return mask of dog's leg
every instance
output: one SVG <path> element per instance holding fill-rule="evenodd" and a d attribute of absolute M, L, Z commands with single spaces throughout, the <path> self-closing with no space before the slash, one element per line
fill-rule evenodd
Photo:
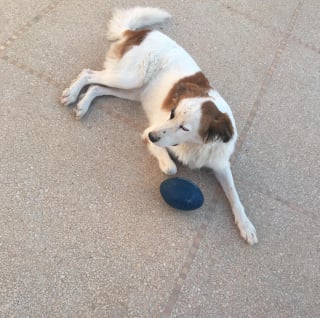
<path fill-rule="evenodd" d="M 226 195 L 229 201 L 235 218 L 235 222 L 240 230 L 241 235 L 249 244 L 253 244 L 259 242 L 256 235 L 256 231 L 253 225 L 249 219 L 246 214 L 243 206 L 239 198 L 234 182 L 229 163 L 226 167 L 222 168 L 214 168 L 214 172 Z"/>
<path fill-rule="evenodd" d="M 79 96 L 80 91 L 87 85 L 88 85 L 87 78 L 89 73 L 94 71 L 92 71 L 88 69 L 84 69 L 72 83 L 69 87 L 64 90 L 60 99 L 60 102 L 64 105 L 69 105 L 76 102 Z"/>
<path fill-rule="evenodd" d="M 81 119 L 87 112 L 92 102 L 96 97 L 103 96 L 109 96 L 107 95 L 115 96 L 121 98 L 130 100 L 139 101 L 140 97 L 141 89 L 125 90 L 112 88 L 101 86 L 96 85 L 92 85 L 80 100 L 74 110 L 75 115 L 77 119 Z"/>
<path fill-rule="evenodd" d="M 100 71 L 93 71 L 89 69 L 84 69 L 78 76 L 76 80 L 72 83 L 70 87 L 65 89 L 63 92 L 60 100 L 63 105 L 69 105 L 75 102 L 78 98 L 80 92 L 85 86 L 93 84 L 108 86 L 111 88 L 123 89 L 128 90 L 139 88 L 141 88 L 143 84 L 143 78 L 138 76 L 134 76 L 133 73 L 128 74 L 127 72 L 124 73 L 120 71 L 110 71 L 106 70 Z"/>
<path fill-rule="evenodd" d="M 158 146 L 154 144 L 149 140 L 148 133 L 150 132 L 150 128 L 149 128 L 144 131 L 144 132 L 142 136 L 143 139 L 146 143 L 150 152 L 158 161 L 161 171 L 167 175 L 171 175 L 176 174 L 177 170 L 176 164 L 173 161 L 170 157 L 168 152 L 166 148 L 163 148 Z"/>

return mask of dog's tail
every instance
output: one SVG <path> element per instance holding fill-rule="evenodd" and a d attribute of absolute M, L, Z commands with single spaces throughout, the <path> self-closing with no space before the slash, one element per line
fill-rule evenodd
<path fill-rule="evenodd" d="M 147 26 L 162 22 L 167 19 L 171 17 L 170 14 L 163 10 L 158 8 L 144 7 L 135 7 L 130 9 L 125 10 L 119 9 L 115 10 L 112 18 L 109 23 L 107 36 L 109 40 L 113 41 L 121 38 L 123 32 L 127 30 L 135 30 Z"/>

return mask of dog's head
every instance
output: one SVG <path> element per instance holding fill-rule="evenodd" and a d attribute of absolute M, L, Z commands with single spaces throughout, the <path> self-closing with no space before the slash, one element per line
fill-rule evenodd
<path fill-rule="evenodd" d="M 161 147 L 168 147 L 178 145 L 185 143 L 191 143 L 204 144 L 216 141 L 227 142 L 231 139 L 234 133 L 232 123 L 228 115 L 220 111 L 214 103 L 214 100 L 210 98 L 196 97 L 198 98 L 186 98 L 181 100 L 176 107 L 172 109 L 170 115 L 168 113 L 168 119 L 164 122 L 160 124 L 151 131 L 148 136 L 150 141 Z"/>

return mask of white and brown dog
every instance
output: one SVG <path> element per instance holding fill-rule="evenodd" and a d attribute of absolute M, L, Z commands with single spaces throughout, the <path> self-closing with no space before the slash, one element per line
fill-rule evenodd
<path fill-rule="evenodd" d="M 234 150 L 237 134 L 234 118 L 228 105 L 218 92 L 211 88 L 209 82 L 191 56 L 174 41 L 158 31 L 142 28 L 150 25 L 162 22 L 171 16 L 161 9 L 136 7 L 128 10 L 116 10 L 109 24 L 108 37 L 113 42 L 107 54 L 103 71 L 83 70 L 75 81 L 62 94 L 61 103 L 67 105 L 74 103 L 79 99 L 79 94 L 84 87 L 88 85 L 88 90 L 80 99 L 75 109 L 75 114 L 78 119 L 85 115 L 94 99 L 99 96 L 108 95 L 141 102 L 150 122 L 150 127 L 144 131 L 143 137 L 147 144 L 150 151 L 158 160 L 160 168 L 165 174 L 171 175 L 176 173 L 177 168 L 169 153 L 185 164 L 192 168 L 208 167 L 213 170 L 225 193 L 231 205 L 234 216 L 242 237 L 250 244 L 257 243 L 256 231 L 246 214 L 235 187 L 230 167 L 229 159 Z"/>

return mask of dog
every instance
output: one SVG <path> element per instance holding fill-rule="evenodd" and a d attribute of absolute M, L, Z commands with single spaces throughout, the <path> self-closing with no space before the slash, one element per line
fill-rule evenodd
<path fill-rule="evenodd" d="M 235 121 L 230 108 L 227 103 L 211 85 L 195 61 L 181 46 L 164 34 L 154 29 L 146 28 L 170 18 L 170 14 L 161 9 L 146 7 L 136 7 L 126 10 L 116 10 L 108 25 L 108 39 L 113 42 L 106 56 L 103 71 L 95 71 L 88 69 L 83 70 L 69 88 L 62 91 L 61 104 L 68 105 L 78 102 L 74 110 L 75 116 L 79 119 L 86 114 L 92 102 L 96 97 L 110 95 L 125 99 L 141 102 L 149 121 L 150 125 L 144 132 L 142 136 L 152 155 L 158 160 L 161 171 L 169 176 L 178 172 L 172 156 L 191 168 L 197 168 L 206 167 L 212 169 L 224 192 L 231 205 L 235 220 L 241 235 L 250 245 L 258 242 L 255 228 L 247 216 L 236 190 L 230 166 L 230 157 L 234 151 L 237 135 Z M 88 88 L 84 95 L 80 94 L 84 86 Z"/>

